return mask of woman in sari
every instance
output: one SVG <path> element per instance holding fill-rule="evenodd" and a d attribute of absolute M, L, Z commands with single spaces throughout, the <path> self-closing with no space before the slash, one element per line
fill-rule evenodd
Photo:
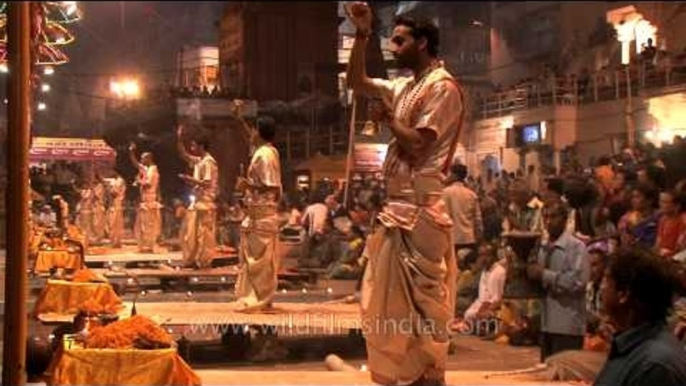
<path fill-rule="evenodd" d="M 659 215 L 656 209 L 658 195 L 656 190 L 648 186 L 640 185 L 632 190 L 631 197 L 631 210 L 622 217 L 619 223 L 619 230 L 621 242 L 623 246 L 640 246 L 648 248 L 652 248 L 656 243 Z"/>

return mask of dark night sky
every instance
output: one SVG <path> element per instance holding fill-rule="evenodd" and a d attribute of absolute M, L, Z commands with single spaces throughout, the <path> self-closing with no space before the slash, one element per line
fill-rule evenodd
<path fill-rule="evenodd" d="M 90 136 L 95 134 L 98 119 L 104 110 L 104 97 L 108 97 L 108 86 L 111 77 L 118 74 L 135 76 L 147 87 L 162 84 L 165 80 L 173 81 L 176 62 L 176 54 L 182 45 L 216 45 L 218 36 L 215 22 L 219 20 L 225 3 L 205 1 L 197 2 L 79 2 L 84 18 L 70 28 L 76 36 L 76 41 L 66 48 L 70 62 L 57 68 L 54 77 L 48 79 L 52 86 L 50 94 L 46 99 L 51 112 L 36 120 L 37 128 L 40 133 Z"/>

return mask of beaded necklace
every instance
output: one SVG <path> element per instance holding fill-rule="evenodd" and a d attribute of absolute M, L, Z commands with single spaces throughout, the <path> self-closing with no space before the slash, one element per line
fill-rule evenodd
<path fill-rule="evenodd" d="M 400 104 L 400 116 L 405 117 L 410 109 L 414 106 L 418 98 L 422 93 L 425 84 L 429 74 L 439 66 L 439 62 L 434 62 L 421 74 L 419 75 L 418 79 L 414 80 L 412 85 L 407 93 L 403 97 Z"/>

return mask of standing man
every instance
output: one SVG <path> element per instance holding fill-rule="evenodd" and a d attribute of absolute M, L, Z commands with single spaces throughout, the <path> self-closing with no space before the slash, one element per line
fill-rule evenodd
<path fill-rule="evenodd" d="M 98 243 L 102 242 L 103 237 L 104 238 L 107 225 L 106 216 L 107 211 L 106 208 L 105 197 L 106 189 L 102 178 L 98 172 L 95 173 L 95 183 L 93 186 L 93 195 L 94 199 L 93 204 L 93 229 L 95 241 Z"/>
<path fill-rule="evenodd" d="M 476 250 L 477 242 L 481 239 L 483 232 L 483 227 L 482 216 L 478 196 L 474 191 L 465 185 L 465 182 L 468 172 L 466 165 L 456 164 L 451 169 L 454 181 L 451 185 L 444 189 L 443 194 L 443 199 L 453 222 L 453 242 L 455 246 L 455 252 L 457 257 L 460 249 Z"/>
<path fill-rule="evenodd" d="M 239 252 L 240 270 L 236 285 L 236 296 L 244 311 L 253 311 L 271 307 L 272 299 L 277 290 L 279 222 L 277 208 L 282 192 L 281 173 L 279 154 L 273 143 L 276 133 L 275 121 L 271 118 L 261 118 L 257 120 L 257 129 L 252 128 L 242 119 L 239 103 L 236 113 L 249 135 L 254 151 L 246 176 L 240 176 L 237 185 L 237 189 L 244 192 L 244 200 L 247 216 L 242 223 Z"/>
<path fill-rule="evenodd" d="M 441 199 L 444 178 L 456 147 L 465 112 L 462 91 L 456 80 L 443 67 L 438 58 L 439 29 L 432 23 L 400 17 L 396 19 L 391 40 L 391 49 L 399 67 L 410 69 L 414 75 L 392 81 L 369 78 L 366 73 L 365 50 L 371 32 L 372 16 L 370 7 L 366 3 L 356 2 L 346 7 L 348 16 L 357 29 L 347 72 L 347 80 L 356 94 L 379 99 L 383 102 L 373 120 L 384 123 L 393 134 L 384 165 L 384 174 L 388 182 L 388 202 L 378 217 L 381 225 L 368 239 L 364 255 L 369 260 L 363 281 L 361 304 L 369 367 L 373 382 L 384 384 L 445 384 L 445 371 L 449 340 L 448 324 L 453 319 L 457 268 L 453 250 L 452 223 Z"/>
<path fill-rule="evenodd" d="M 586 314 L 585 293 L 590 274 L 589 260 L 586 254 L 585 244 L 576 238 L 570 232 L 565 231 L 568 215 L 568 209 L 560 203 L 543 208 L 543 219 L 548 235 L 547 243 L 539 250 L 538 262 L 529 265 L 527 272 L 529 279 L 541 282 L 545 293 L 543 301 L 541 329 L 543 334 L 541 344 L 541 361 L 545 362 L 548 357 L 565 350 L 582 350 L 586 323 Z"/>
<path fill-rule="evenodd" d="M 110 242 L 113 248 L 121 248 L 124 229 L 124 202 L 126 195 L 126 183 L 120 174 L 115 172 L 115 177 L 110 180 L 109 186 L 110 196 L 111 200 L 107 215 L 108 221 L 109 236 Z"/>
<path fill-rule="evenodd" d="M 94 239 L 93 222 L 93 210 L 94 202 L 93 191 L 90 182 L 85 182 L 79 190 L 80 199 L 77 205 L 77 210 L 76 225 L 80 230 L 83 233 L 85 242 L 84 248 L 87 248 L 88 244 Z"/>
<path fill-rule="evenodd" d="M 184 264 L 184 268 L 210 268 L 216 244 L 216 201 L 218 186 L 218 167 L 216 161 L 209 152 L 209 140 L 203 137 L 192 140 L 190 144 L 190 153 L 186 151 L 183 141 L 183 126 L 179 126 L 177 130 L 177 148 L 181 156 L 193 169 L 193 177 L 182 174 L 178 176 L 191 186 L 193 190 L 193 197 L 186 213 L 186 222 L 181 240 Z"/>
<path fill-rule="evenodd" d="M 159 174 L 158 169 L 154 162 L 152 153 L 146 152 L 141 155 L 139 163 L 135 154 L 137 146 L 132 143 L 129 147 L 130 160 L 139 172 L 136 182 L 140 188 L 140 203 L 135 224 L 135 234 L 138 241 L 139 252 L 144 253 L 154 253 L 154 248 L 161 232 L 162 226 L 161 215 L 160 210 L 162 206 L 159 201 Z"/>

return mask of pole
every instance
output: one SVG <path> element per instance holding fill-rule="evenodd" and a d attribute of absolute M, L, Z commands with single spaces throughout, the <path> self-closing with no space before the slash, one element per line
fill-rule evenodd
<path fill-rule="evenodd" d="M 29 212 L 29 174 L 28 170 L 30 103 L 30 81 L 31 61 L 30 38 L 31 21 L 30 12 L 31 2 L 8 2 L 8 61 L 10 70 L 8 100 L 8 138 L 7 145 L 8 185 L 6 207 L 7 211 L 5 297 L 4 343 L 2 381 L 3 385 L 24 385 L 26 381 L 26 362 L 27 318 L 26 302 L 27 294 L 27 269 L 29 234 L 28 218 Z"/>
<path fill-rule="evenodd" d="M 348 209 L 349 194 L 351 182 L 351 175 L 353 164 L 354 143 L 355 139 L 356 115 L 356 111 L 357 99 L 353 92 L 352 103 L 352 108 L 349 127 L 348 149 L 346 163 L 346 182 L 344 194 L 344 201 L 343 206 Z"/>
<path fill-rule="evenodd" d="M 631 77 L 629 65 L 625 66 L 625 71 L 627 86 L 627 96 L 625 108 L 625 115 L 627 130 L 627 138 L 629 146 L 632 147 L 636 144 L 636 135 L 635 128 L 633 120 L 633 103 L 632 96 Z"/>

